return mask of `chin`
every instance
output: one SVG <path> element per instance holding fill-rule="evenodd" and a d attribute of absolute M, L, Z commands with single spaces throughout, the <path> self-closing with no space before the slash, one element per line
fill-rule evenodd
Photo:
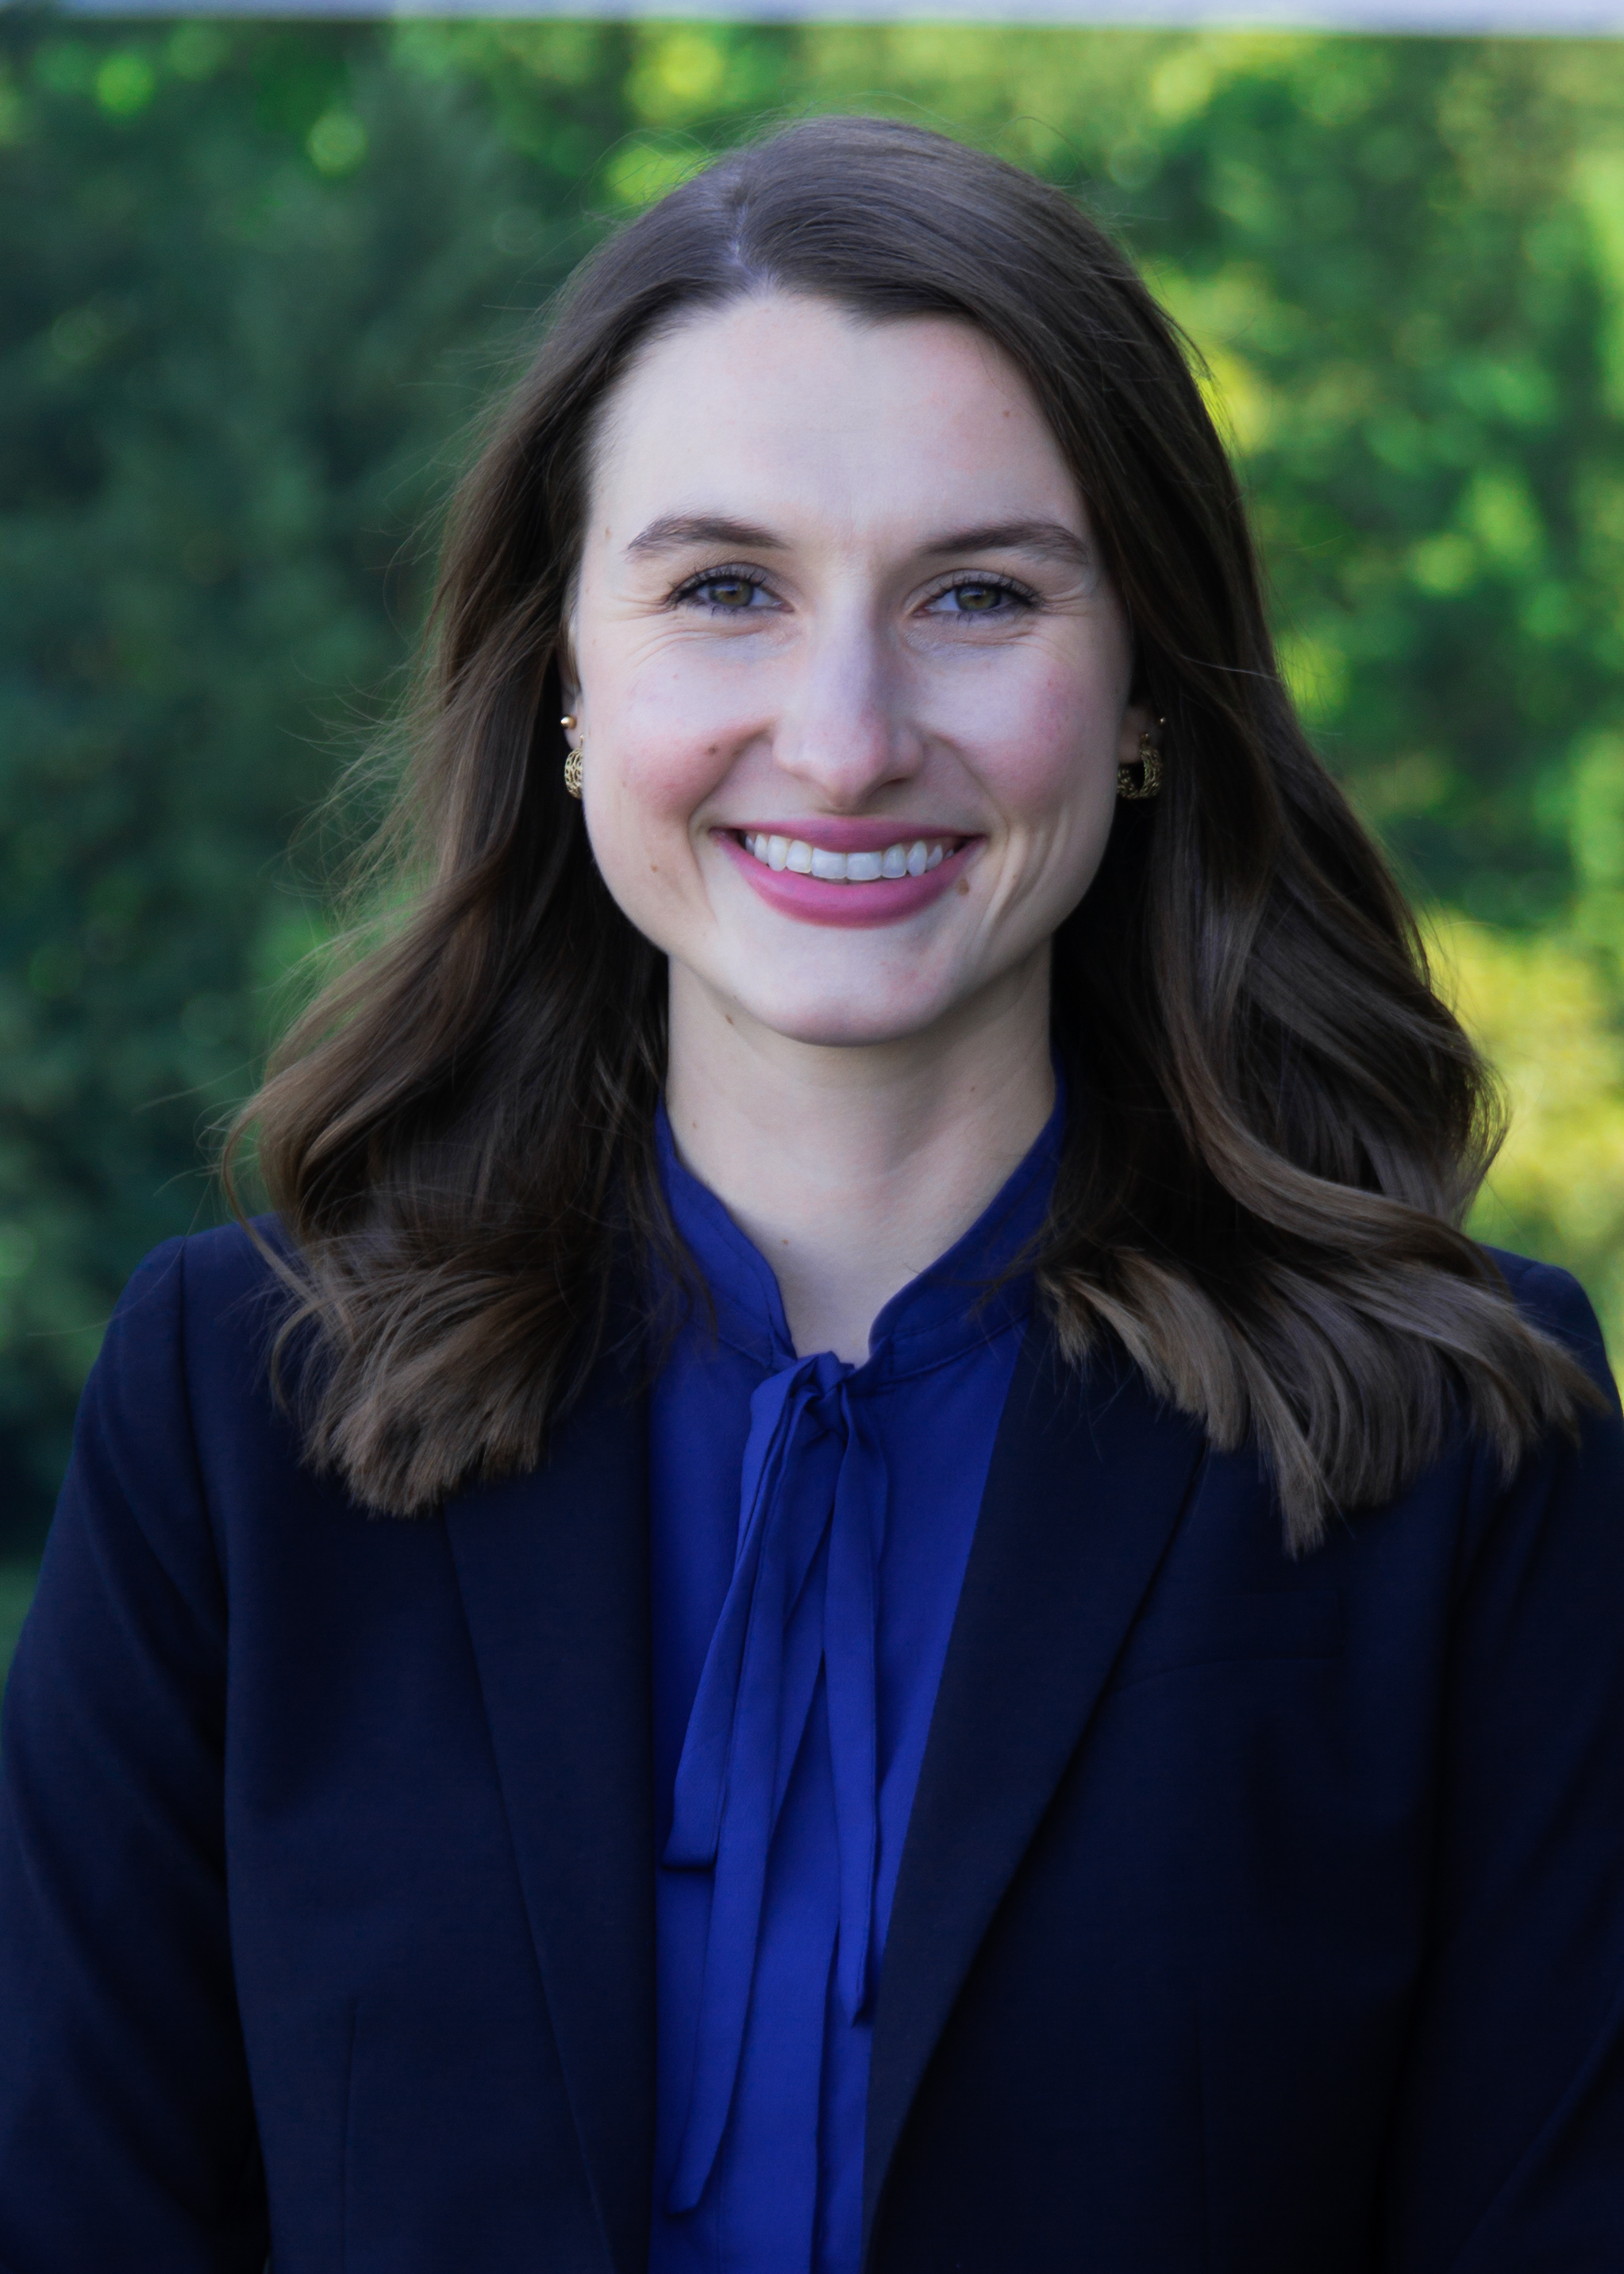
<path fill-rule="evenodd" d="M 933 998 L 900 1003 L 893 997 L 868 1003 L 822 990 L 814 994 L 791 990 L 764 994 L 759 988 L 739 991 L 738 998 L 747 1015 L 766 1030 L 803 1045 L 835 1048 L 878 1046 L 913 1040 L 938 1022 L 951 1005 Z"/>

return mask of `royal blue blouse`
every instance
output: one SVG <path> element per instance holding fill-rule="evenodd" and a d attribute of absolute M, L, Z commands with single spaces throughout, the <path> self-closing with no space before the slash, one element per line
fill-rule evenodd
<path fill-rule="evenodd" d="M 664 1364 L 650 1411 L 654 1737 L 659 1864 L 657 1885 L 658 2089 L 653 2274 L 854 2274 L 859 2263 L 864 2125 L 874 1991 L 909 1811 L 1000 1416 L 1033 1297 L 1029 1273 L 1002 1279 L 1043 1224 L 1060 1149 L 1062 1103 L 1030 1152 L 970 1231 L 883 1307 L 862 1366 L 793 1351 L 773 1271 L 716 1198 L 680 1163 L 662 1111 L 658 1137 L 669 1205 L 714 1304 L 714 1324 L 695 1306 Z"/>

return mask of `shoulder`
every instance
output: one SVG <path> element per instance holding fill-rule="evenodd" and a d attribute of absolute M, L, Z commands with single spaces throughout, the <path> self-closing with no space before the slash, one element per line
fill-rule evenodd
<path fill-rule="evenodd" d="M 135 1269 L 109 1320 L 95 1374 L 104 1379 L 110 1373 L 149 1375 L 154 1368 L 185 1361 L 195 1352 L 219 1354 L 224 1345 L 262 1344 L 284 1304 L 283 1288 L 267 1250 L 287 1250 L 286 1238 L 275 1218 L 267 1217 L 248 1227 L 234 1224 L 170 1239 L 149 1253 Z"/>
<path fill-rule="evenodd" d="M 1500 1270 L 1511 1296 L 1525 1320 L 1568 1349 L 1611 1397 L 1616 1397 L 1602 1329 L 1593 1306 L 1578 1279 L 1564 1269 L 1492 1246 L 1484 1251 Z"/>
<path fill-rule="evenodd" d="M 278 1218 L 266 1215 L 247 1224 L 237 1223 L 171 1238 L 149 1252 L 132 1272 L 113 1316 L 117 1321 L 156 1302 L 199 1302 L 223 1309 L 245 1298 L 265 1294 L 278 1284 L 270 1254 L 289 1255 L 292 1246 Z"/>
<path fill-rule="evenodd" d="M 1470 1449 L 1468 1510 L 1459 1573 L 1477 1590 L 1488 1584 L 1483 1574 L 1500 1571 L 1510 1606 L 1532 1590 L 1537 1570 L 1566 1575 L 1552 1583 L 1551 1601 L 1607 1603 L 1611 1620 L 1624 1611 L 1624 1419 L 1597 1314 L 1579 1281 L 1563 1269 L 1492 1248 L 1487 1249 L 1525 1321 L 1571 1352 L 1603 1394 L 1566 1426 L 1553 1425 L 1513 1468 L 1480 1436 Z"/>
<path fill-rule="evenodd" d="M 141 1500 L 161 1479 L 172 1492 L 185 1476 L 196 1487 L 207 1470 L 233 1444 L 255 1440 L 261 1458 L 286 1435 L 287 1423 L 271 1388 L 271 1354 L 277 1328 L 287 1312 L 287 1295 L 265 1249 L 286 1245 L 275 1219 L 265 1219 L 250 1230 L 236 1224 L 170 1239 L 150 1253 L 135 1269 L 113 1314 L 82 1402 L 76 1434 L 77 1466 L 116 1470 L 127 1495 Z"/>

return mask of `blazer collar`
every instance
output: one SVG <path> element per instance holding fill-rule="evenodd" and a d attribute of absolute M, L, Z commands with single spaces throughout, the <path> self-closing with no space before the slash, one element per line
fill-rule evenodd
<path fill-rule="evenodd" d="M 886 1941 L 878 1992 L 868 2108 L 864 2199 L 865 2258 L 891 2163 L 918 2087 L 981 1941 L 1082 1735 L 1177 1525 L 1205 1445 L 1199 1426 L 1158 1404 L 1124 1354 L 1103 1354 L 1081 1375 L 1064 1367 L 1046 1328 L 1037 1320 L 1029 1329 L 1002 1418 L 912 1811 Z"/>
<path fill-rule="evenodd" d="M 447 1525 L 487 1714 L 515 1854 L 583 2156 L 615 2274 L 646 2274 L 654 2127 L 654 1877 L 645 1405 L 614 1360 L 598 1367 L 582 1404 L 563 1419 L 540 1470 L 470 1492 L 447 1507 Z"/>

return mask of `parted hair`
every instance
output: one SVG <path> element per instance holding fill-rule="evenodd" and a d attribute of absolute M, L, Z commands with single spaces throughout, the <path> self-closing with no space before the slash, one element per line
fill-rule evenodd
<path fill-rule="evenodd" d="M 576 272 L 452 504 L 396 809 L 382 840 L 404 909 L 385 938 L 357 953 L 287 1035 L 227 1147 L 227 1177 L 250 1142 L 283 1236 L 266 1243 L 289 1295 L 282 1331 L 304 1349 L 297 1408 L 308 1457 L 380 1511 L 431 1513 L 458 1487 L 531 1465 L 625 1314 L 610 1289 L 648 1284 L 627 1261 L 672 1246 L 652 1148 L 665 1045 L 665 963 L 610 899 L 563 778 L 560 655 L 604 407 L 640 350 L 695 313 L 771 290 L 816 297 L 868 323 L 947 315 L 981 330 L 1020 368 L 1072 469 L 1134 635 L 1138 691 L 1166 720 L 1162 794 L 1119 808 L 1101 870 L 1053 942 L 1053 1031 L 1073 1100 L 1063 1163 L 1036 1272 L 1061 1352 L 1079 1366 L 1109 1337 L 1222 1449 L 1252 1443 L 1275 1479 L 1289 1545 L 1311 1547 L 1333 1514 L 1388 1499 L 1462 1428 L 1479 1431 L 1506 1468 L 1595 1394 L 1573 1359 L 1521 1317 L 1493 1261 L 1461 1228 L 1500 1133 L 1493 1082 L 1431 979 L 1417 925 L 1380 854 L 1306 740 L 1279 673 L 1242 497 L 1176 329 L 1124 254 L 1063 191 L 941 135 L 881 120 L 834 117 L 793 125 L 721 159 L 628 223 Z"/>

